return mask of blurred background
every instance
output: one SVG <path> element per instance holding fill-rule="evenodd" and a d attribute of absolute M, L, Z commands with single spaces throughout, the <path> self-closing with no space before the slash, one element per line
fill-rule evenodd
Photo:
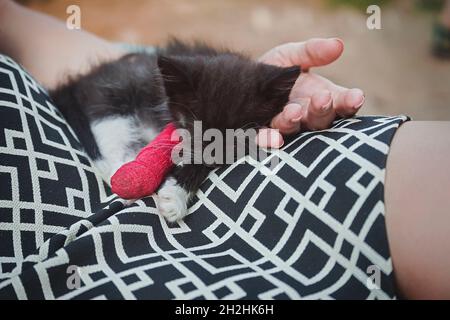
<path fill-rule="evenodd" d="M 300 41 L 315 37 L 340 37 L 345 41 L 346 47 L 343 57 L 331 66 L 314 70 L 342 85 L 361 88 L 366 92 L 367 100 L 361 114 L 407 114 L 417 120 L 450 120 L 450 60 L 437 59 L 431 54 L 432 26 L 438 15 L 442 1 L 387 0 L 381 1 L 367 0 L 129 0 L 31 0 L 22 2 L 32 8 L 64 20 L 67 18 L 66 8 L 73 3 L 81 7 L 81 27 L 100 36 L 117 41 L 153 45 L 163 44 L 170 34 L 185 39 L 202 39 L 214 44 L 221 45 L 249 53 L 256 58 L 270 48 L 285 42 Z M 368 30 L 366 23 L 368 16 L 366 10 L 369 4 L 378 4 L 381 8 L 381 30 Z"/>

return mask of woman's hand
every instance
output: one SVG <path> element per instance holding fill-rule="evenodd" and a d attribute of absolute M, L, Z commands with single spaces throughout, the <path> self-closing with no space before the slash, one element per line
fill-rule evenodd
<path fill-rule="evenodd" d="M 337 116 L 348 117 L 353 116 L 363 104 L 365 99 L 363 91 L 359 89 L 349 89 L 336 85 L 329 80 L 316 74 L 309 72 L 309 68 L 327 65 L 338 59 L 344 50 L 344 45 L 341 39 L 335 38 L 331 39 L 312 39 L 305 42 L 289 43 L 276 47 L 263 55 L 258 61 L 282 67 L 298 65 L 302 67 L 302 72 L 291 91 L 289 102 L 281 113 L 272 120 L 271 127 L 276 130 L 268 129 L 260 130 L 258 144 L 263 147 L 279 148 L 283 143 L 283 136 L 298 132 L 302 129 L 317 130 L 328 128 Z"/>

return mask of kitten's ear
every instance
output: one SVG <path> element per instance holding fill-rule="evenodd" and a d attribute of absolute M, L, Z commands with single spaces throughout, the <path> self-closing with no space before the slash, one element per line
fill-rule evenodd
<path fill-rule="evenodd" d="M 180 59 L 176 58 L 168 57 L 160 55 L 157 60 L 160 71 L 163 78 L 164 83 L 167 95 L 171 98 L 178 94 L 182 95 L 188 93 L 192 93 L 193 89 L 193 85 L 192 80 L 189 76 L 188 66 Z"/>
<path fill-rule="evenodd" d="M 293 86 L 300 75 L 302 69 L 298 66 L 292 66 L 294 67 L 279 68 L 269 76 L 264 85 L 263 88 L 266 94 L 275 98 L 280 98 L 286 96 L 286 94 L 289 94 Z"/>
<path fill-rule="evenodd" d="M 160 70 L 163 80 L 164 86 L 168 100 L 169 109 L 172 114 L 173 118 L 181 123 L 186 123 L 186 120 L 191 119 L 193 112 L 191 103 L 196 100 L 195 99 L 194 75 L 192 71 L 189 67 L 189 61 L 183 60 L 183 58 L 179 58 L 162 56 L 158 56 L 158 67 Z"/>

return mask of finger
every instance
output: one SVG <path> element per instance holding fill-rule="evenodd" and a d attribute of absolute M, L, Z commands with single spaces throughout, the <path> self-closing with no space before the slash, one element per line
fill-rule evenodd
<path fill-rule="evenodd" d="M 330 91 L 323 91 L 316 93 L 312 96 L 310 105 L 308 107 L 306 117 L 302 121 L 303 125 L 307 128 L 311 130 L 320 130 L 328 128 L 332 122 L 335 118 L 335 112 L 333 109 L 333 102 L 332 95 Z"/>
<path fill-rule="evenodd" d="M 333 99 L 334 110 L 338 115 L 343 117 L 347 117 L 355 115 L 365 102 L 365 97 L 363 91 L 359 89 L 342 89 L 335 91 Z"/>
<path fill-rule="evenodd" d="M 287 44 L 292 48 L 286 49 L 286 53 L 284 53 L 291 66 L 294 65 L 299 65 L 305 71 L 312 67 L 315 67 L 327 65 L 338 59 L 341 55 L 344 49 L 343 41 L 337 38 L 333 38 L 329 39 L 312 39 L 305 42 Z"/>
<path fill-rule="evenodd" d="M 280 148 L 283 146 L 284 142 L 283 137 L 278 130 L 269 128 L 267 128 L 259 130 L 258 134 L 256 137 L 256 142 L 260 147 L 267 148 Z"/>
<path fill-rule="evenodd" d="M 298 103 L 290 103 L 285 107 L 281 113 L 274 117 L 271 123 L 271 128 L 278 129 L 281 134 L 288 135 L 295 133 L 300 131 L 301 120 L 304 115 L 304 108 Z"/>

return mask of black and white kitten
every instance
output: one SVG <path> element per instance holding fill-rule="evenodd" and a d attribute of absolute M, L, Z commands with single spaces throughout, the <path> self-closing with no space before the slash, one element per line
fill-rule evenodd
<path fill-rule="evenodd" d="M 107 182 L 119 167 L 135 158 L 140 149 L 146 145 L 171 121 L 178 127 L 192 131 L 194 120 L 200 120 L 204 130 L 215 128 L 220 130 L 267 126 L 275 115 L 279 113 L 288 101 L 290 91 L 300 73 L 300 67 L 281 68 L 256 62 L 241 54 L 225 50 L 218 50 L 201 43 L 188 44 L 172 39 L 165 48 L 158 49 L 155 54 L 135 53 L 129 54 L 115 61 L 96 66 L 89 74 L 72 78 L 49 93 L 55 103 L 77 135 L 81 143 Z M 176 166 L 170 176 L 158 190 L 156 200 L 160 213 L 170 222 L 182 219 L 186 214 L 189 197 L 195 193 L 214 166 L 202 164 L 185 164 Z"/>

